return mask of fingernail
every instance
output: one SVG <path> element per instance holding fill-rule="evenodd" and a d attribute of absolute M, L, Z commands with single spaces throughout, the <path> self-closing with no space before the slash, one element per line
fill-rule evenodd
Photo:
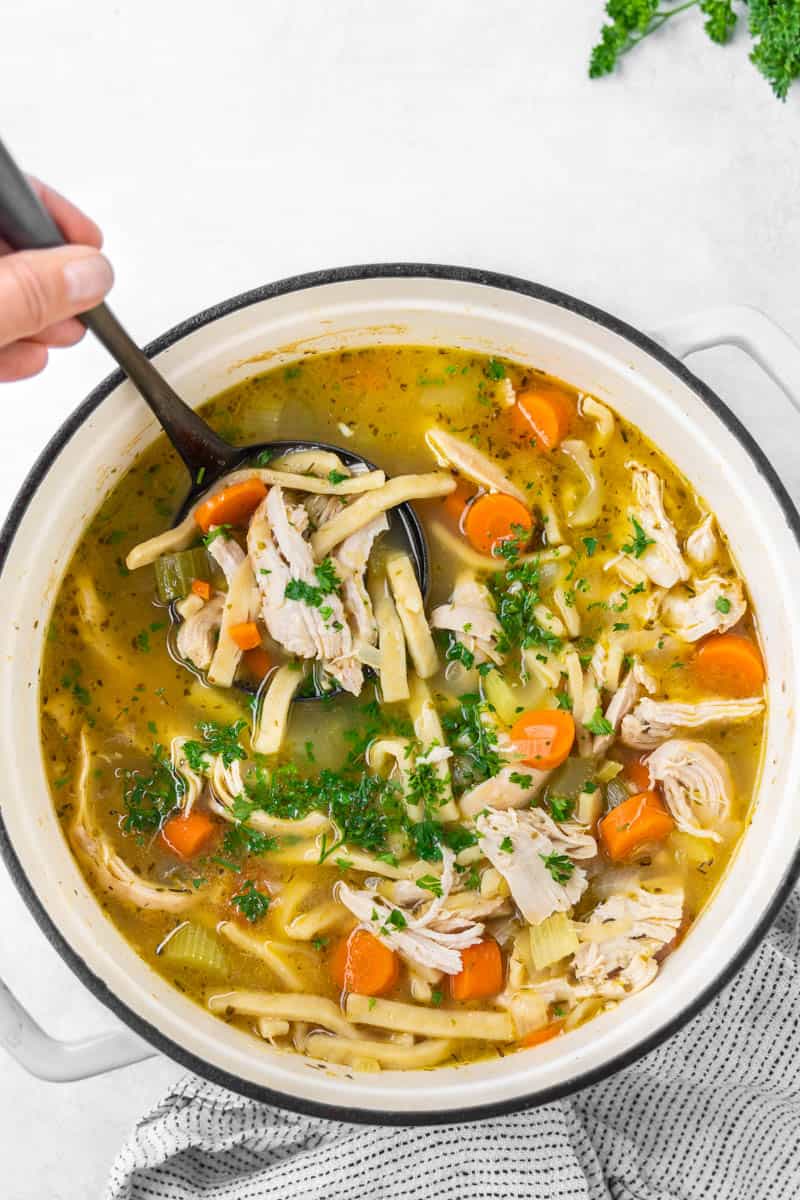
<path fill-rule="evenodd" d="M 113 284 L 113 271 L 107 259 L 102 254 L 92 254 L 70 261 L 63 269 L 67 295 L 70 302 L 79 303 L 100 298 L 106 294 Z"/>

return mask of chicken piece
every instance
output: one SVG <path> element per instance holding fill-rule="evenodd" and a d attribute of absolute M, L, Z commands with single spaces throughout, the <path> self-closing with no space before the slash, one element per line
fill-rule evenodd
<path fill-rule="evenodd" d="M 512 481 L 496 462 L 467 442 L 434 426 L 426 433 L 426 442 L 434 454 L 440 466 L 448 466 L 472 481 L 492 492 L 500 492 L 514 497 L 528 509 L 530 505 L 530 498 L 518 487 Z"/>
<path fill-rule="evenodd" d="M 627 745 L 642 750 L 651 749 L 671 736 L 678 729 L 695 729 L 710 725 L 746 721 L 756 716 L 763 710 L 764 702 L 761 697 L 741 699 L 710 699 L 692 703 L 681 703 L 670 701 L 656 701 L 644 696 L 637 704 L 632 712 L 623 718 L 621 726 L 621 740 Z"/>
<path fill-rule="evenodd" d="M 714 531 L 714 519 L 712 514 L 708 513 L 696 528 L 690 532 L 686 540 L 685 547 L 686 553 L 693 563 L 700 566 L 710 566 L 715 560 L 719 551 L 719 543 Z"/>
<path fill-rule="evenodd" d="M 181 623 L 178 630 L 176 643 L 178 655 L 203 671 L 207 670 L 213 658 L 218 633 L 222 622 L 224 599 L 222 595 L 216 593 L 200 610 Z"/>
<path fill-rule="evenodd" d="M 532 924 L 538 924 L 553 913 L 566 911 L 576 904 L 587 887 L 586 873 L 572 861 L 572 857 L 593 857 L 596 853 L 596 843 L 589 834 L 568 832 L 558 826 L 540 810 L 521 812 L 510 809 L 505 811 L 495 811 L 479 816 L 476 824 L 481 850 L 507 882 L 515 902 L 525 920 Z"/>
<path fill-rule="evenodd" d="M 188 816 L 195 804 L 199 799 L 205 784 L 203 775 L 191 767 L 187 760 L 184 748 L 189 738 L 181 736 L 172 739 L 170 750 L 171 763 L 173 771 L 179 775 L 185 786 L 185 790 L 182 799 L 182 808 L 183 814 Z"/>
<path fill-rule="evenodd" d="M 442 847 L 443 865 L 441 880 L 442 894 L 432 900 L 424 913 L 418 917 L 408 910 L 402 913 L 403 924 L 398 928 L 399 921 L 391 915 L 400 910 L 394 909 L 373 890 L 354 890 L 341 881 L 335 885 L 334 897 L 359 919 L 361 926 L 380 938 L 410 963 L 452 975 L 458 974 L 462 968 L 460 951 L 482 940 L 484 924 L 451 914 L 447 919 L 449 928 L 445 930 L 437 929 L 434 924 L 441 916 L 444 902 L 452 887 L 454 855 L 447 847 Z"/>
<path fill-rule="evenodd" d="M 719 842 L 723 840 L 721 830 L 730 818 L 734 794 L 733 780 L 727 764 L 718 752 L 705 742 L 671 738 L 660 746 L 645 760 L 652 786 L 659 783 L 667 806 L 679 830 L 685 833 Z"/>
<path fill-rule="evenodd" d="M 210 556 L 217 562 L 224 574 L 229 587 L 232 583 L 238 569 L 245 557 L 245 553 L 236 541 L 223 532 L 208 543 L 207 549 Z M 214 532 L 217 526 L 212 526 L 210 532 Z"/>
<path fill-rule="evenodd" d="M 540 791 L 551 771 L 542 771 L 521 765 L 515 766 L 503 766 L 496 775 L 476 785 L 462 795 L 458 804 L 464 817 L 473 817 L 485 809 L 504 810 L 526 808 Z M 523 785 L 522 778 L 531 781 Z"/>
<path fill-rule="evenodd" d="M 99 829 L 91 809 L 89 786 L 91 756 L 87 731 L 83 728 L 80 735 L 80 765 L 76 788 L 77 802 L 70 830 L 70 839 L 77 852 L 88 861 L 88 865 L 100 888 L 115 898 L 140 909 L 178 913 L 190 908 L 197 899 L 192 892 L 164 887 L 151 882 L 132 870 L 114 850 L 104 833 Z"/>
<path fill-rule="evenodd" d="M 735 578 L 726 578 L 718 574 L 712 574 L 693 583 L 694 595 L 684 595 L 672 594 L 667 597 L 662 608 L 662 618 L 668 628 L 685 641 L 694 642 L 710 634 L 725 632 L 738 622 L 746 611 L 747 606 L 741 581 Z"/>
<path fill-rule="evenodd" d="M 652 693 L 656 687 L 656 681 L 647 669 L 637 659 L 608 703 L 604 714 L 605 718 L 613 727 L 614 733 L 595 735 L 592 747 L 592 753 L 598 756 L 605 755 L 615 740 L 622 721 L 634 708 L 641 695 L 643 688 Z"/>
<path fill-rule="evenodd" d="M 631 460 L 626 465 L 633 473 L 632 484 L 637 507 L 631 514 L 638 522 L 650 543 L 644 550 L 625 557 L 626 564 L 641 571 L 659 587 L 669 588 L 689 577 L 689 571 L 681 555 L 674 526 L 667 515 L 663 504 L 663 483 L 657 474 Z"/>
<path fill-rule="evenodd" d="M 249 525 L 247 539 L 248 551 L 261 597 L 261 614 L 271 636 L 290 653 L 301 658 L 315 658 L 316 646 L 306 619 L 306 606 L 302 601 L 286 599 L 285 589 L 291 578 L 289 569 L 278 551 L 267 519 L 265 498 L 255 511 Z"/>
<path fill-rule="evenodd" d="M 318 529 L 339 514 L 345 506 L 341 499 L 335 496 L 315 495 L 309 495 L 304 500 L 304 504 L 309 516 L 309 525 L 314 530 Z"/>
<path fill-rule="evenodd" d="M 462 571 L 456 577 L 451 600 L 433 610 L 430 623 L 432 628 L 448 630 L 459 634 L 459 640 L 473 656 L 477 664 L 489 661 L 501 666 L 506 657 L 495 648 L 503 630 L 495 613 L 489 590 L 470 572 Z"/>
<path fill-rule="evenodd" d="M 624 985 L 626 994 L 631 994 L 647 986 L 657 974 L 658 964 L 653 955 L 674 940 L 681 923 L 683 910 L 683 891 L 650 893 L 638 887 L 632 894 L 617 894 L 597 906 L 587 921 L 575 926 L 580 938 L 582 924 L 587 931 L 610 921 L 629 927 L 625 934 L 601 940 L 584 940 L 572 958 L 571 965 L 578 982 L 600 989 L 612 975 L 615 981 Z"/>
<path fill-rule="evenodd" d="M 601 511 L 604 493 L 604 485 L 594 466 L 591 453 L 586 442 L 578 439 L 562 441 L 560 450 L 572 460 L 584 477 L 587 487 L 586 493 L 567 516 L 568 525 L 574 527 L 582 527 L 593 524 L 597 521 Z"/>
<path fill-rule="evenodd" d="M 342 585 L 342 596 L 354 639 L 376 646 L 378 635 L 377 625 L 365 579 L 367 564 L 376 539 L 390 527 L 386 514 L 382 513 L 371 522 L 346 539 L 339 547 L 333 556 Z"/>

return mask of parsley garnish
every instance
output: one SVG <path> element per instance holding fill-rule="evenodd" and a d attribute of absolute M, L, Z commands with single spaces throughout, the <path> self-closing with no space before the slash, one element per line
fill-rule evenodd
<path fill-rule="evenodd" d="M 583 537 L 582 541 L 586 551 L 587 557 L 592 558 L 596 551 L 598 546 L 598 540 L 593 537 Z"/>
<path fill-rule="evenodd" d="M 634 531 L 634 536 L 631 541 L 621 546 L 621 551 L 636 558 L 641 558 L 648 547 L 654 543 L 654 539 L 647 536 L 640 523 L 632 516 L 629 517 L 630 521 Z"/>
<path fill-rule="evenodd" d="M 445 656 L 447 662 L 460 662 L 467 670 L 472 669 L 475 663 L 475 655 L 461 642 L 456 640 L 454 636 L 450 633 L 449 642 Z"/>
<path fill-rule="evenodd" d="M 548 855 L 539 855 L 555 883 L 562 885 L 566 884 L 571 877 L 574 871 L 574 863 L 564 854 L 552 853 Z"/>
<path fill-rule="evenodd" d="M 730 612 L 731 606 L 731 601 L 726 597 L 721 595 L 716 598 L 715 605 L 716 610 L 722 614 L 726 614 Z"/>
<path fill-rule="evenodd" d="M 614 729 L 613 725 L 605 718 L 599 705 L 595 710 L 590 720 L 584 723 L 586 730 L 594 734 L 601 735 L 613 733 Z"/>
<path fill-rule="evenodd" d="M 442 897 L 442 888 L 441 881 L 438 877 L 431 875 L 422 875 L 415 880 L 417 886 L 429 891 L 438 897 Z"/>
<path fill-rule="evenodd" d="M 572 814 L 575 806 L 574 802 L 571 798 L 552 795 L 548 797 L 548 803 L 553 820 L 560 822 L 567 821 Z"/>
<path fill-rule="evenodd" d="M 513 842 L 510 836 L 505 836 L 500 844 L 500 850 L 506 853 L 512 853 L 514 850 Z"/>
<path fill-rule="evenodd" d="M 230 766 L 233 761 L 246 759 L 246 752 L 239 742 L 239 734 L 248 723 L 243 719 L 239 719 L 229 726 L 224 726 L 212 721 L 198 723 L 197 727 L 201 733 L 203 741 L 191 740 L 184 743 L 183 752 L 189 767 L 193 770 L 202 772 L 208 765 L 208 756 L 221 755 L 224 766 Z"/>
<path fill-rule="evenodd" d="M 262 919 L 267 912 L 270 904 L 270 896 L 258 890 L 253 880 L 247 880 L 243 885 L 241 891 L 231 898 L 231 902 L 250 923 L 254 923 Z"/>
<path fill-rule="evenodd" d="M 562 640 L 544 628 L 538 620 L 535 611 L 540 602 L 538 562 L 534 561 L 510 565 L 504 573 L 497 573 L 489 579 L 489 588 L 494 599 L 497 616 L 503 632 L 497 640 L 497 648 L 500 653 L 509 653 L 513 647 L 527 648 L 541 646 L 556 654 L 562 647 Z"/>
<path fill-rule="evenodd" d="M 348 479 L 348 475 L 335 469 L 332 469 L 327 476 L 329 482 L 334 485 L 338 485 Z"/>
<path fill-rule="evenodd" d="M 324 598 L 331 594 L 338 594 L 341 588 L 341 581 L 338 576 L 332 559 L 327 557 L 313 569 L 318 582 L 318 586 L 310 584 L 303 580 L 293 579 L 285 586 L 284 594 L 287 599 L 302 601 L 310 607 L 318 609 L 322 607 Z M 329 609 L 329 617 L 333 610 Z"/>
<path fill-rule="evenodd" d="M 500 381 L 506 377 L 506 370 L 504 364 L 500 361 L 491 357 L 486 367 L 486 373 L 491 380 Z"/>
<path fill-rule="evenodd" d="M 179 806 L 185 793 L 186 786 L 180 775 L 174 771 L 161 746 L 157 743 L 153 749 L 150 772 L 146 774 L 136 770 L 128 769 L 122 774 L 127 784 L 124 794 L 126 813 L 121 822 L 121 827 L 125 833 L 143 833 L 157 830 L 166 816 Z"/>
<path fill-rule="evenodd" d="M 224 523 L 216 526 L 203 536 L 201 540 L 207 547 L 218 537 L 228 538 L 232 529 L 232 525 Z"/>

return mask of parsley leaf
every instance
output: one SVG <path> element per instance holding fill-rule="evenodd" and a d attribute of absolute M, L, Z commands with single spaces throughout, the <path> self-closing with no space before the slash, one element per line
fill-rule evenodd
<path fill-rule="evenodd" d="M 239 741 L 239 734 L 247 724 L 246 720 L 240 719 L 227 727 L 212 721 L 200 722 L 197 727 L 201 733 L 203 741 L 189 740 L 183 744 L 183 753 L 189 767 L 193 770 L 202 772 L 208 765 L 208 756 L 220 755 L 225 766 L 229 766 L 236 760 L 244 760 L 247 754 Z"/>
<path fill-rule="evenodd" d="M 718 612 L 722 614 L 726 614 L 730 612 L 731 606 L 731 601 L 726 597 L 721 595 L 716 598 L 715 607 Z"/>
<path fill-rule="evenodd" d="M 572 814 L 576 803 L 571 798 L 552 795 L 548 797 L 548 803 L 551 815 L 554 821 L 559 822 L 567 821 Z"/>
<path fill-rule="evenodd" d="M 632 514 L 629 518 L 634 531 L 634 536 L 630 542 L 623 544 L 620 548 L 623 553 L 630 555 L 636 558 L 641 558 L 648 547 L 654 543 L 654 539 L 648 537 L 640 524 Z"/>
<path fill-rule="evenodd" d="M 258 890 L 253 880 L 246 880 L 239 893 L 231 897 L 231 902 L 250 923 L 255 923 L 264 917 L 270 905 L 270 899 L 269 895 Z"/>
<path fill-rule="evenodd" d="M 588 732 L 599 735 L 609 734 L 614 732 L 613 725 L 605 718 L 599 705 L 594 711 L 589 721 L 584 723 L 584 727 Z"/>
<path fill-rule="evenodd" d="M 555 883 L 562 885 L 566 884 L 571 877 L 574 871 L 574 864 L 568 856 L 554 852 L 548 855 L 539 855 Z"/>
<path fill-rule="evenodd" d="M 228 538 L 232 529 L 232 525 L 224 523 L 216 526 L 207 533 L 203 535 L 201 539 L 204 545 L 208 546 L 218 537 Z"/>
<path fill-rule="evenodd" d="M 337 470 L 338 469 L 332 469 L 327 476 L 329 482 L 334 485 L 338 485 L 350 477 L 347 474 Z"/>

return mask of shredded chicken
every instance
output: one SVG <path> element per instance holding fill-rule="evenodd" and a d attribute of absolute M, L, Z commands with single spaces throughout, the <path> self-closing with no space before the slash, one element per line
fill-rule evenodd
<path fill-rule="evenodd" d="M 441 895 L 435 898 L 420 916 L 392 907 L 373 890 L 355 890 L 341 880 L 335 886 L 335 897 L 358 918 L 362 926 L 377 936 L 409 962 L 451 975 L 458 974 L 462 968 L 460 951 L 480 942 L 484 925 L 452 912 L 442 919 L 444 902 L 452 887 L 454 855 L 446 847 L 442 847 L 443 869 L 441 879 Z M 438 928 L 437 922 L 445 919 L 446 929 Z"/>
<path fill-rule="evenodd" d="M 725 632 L 738 622 L 746 611 L 747 606 L 741 581 L 735 578 L 726 578 L 718 574 L 712 574 L 693 583 L 694 595 L 671 594 L 667 597 L 662 608 L 662 616 L 666 625 L 685 641 L 694 642 L 710 634 Z"/>
<path fill-rule="evenodd" d="M 653 980 L 659 968 L 654 954 L 674 939 L 681 924 L 683 908 L 683 891 L 651 893 L 639 888 L 632 894 L 617 894 L 597 906 L 584 926 L 590 927 L 612 922 L 630 926 L 627 933 L 607 939 L 583 941 L 573 957 L 571 965 L 578 983 L 588 983 L 596 990 L 612 976 L 629 994 L 640 990 Z M 580 938 L 581 931 L 579 923 L 575 928 Z"/>
<path fill-rule="evenodd" d="M 467 442 L 434 426 L 426 435 L 426 442 L 434 454 L 439 465 L 450 467 L 474 482 L 493 492 L 501 492 L 514 497 L 528 509 L 529 497 L 518 487 L 511 480 L 495 461 Z"/>
<path fill-rule="evenodd" d="M 643 688 L 649 692 L 653 692 L 657 684 L 650 672 L 636 659 L 633 665 L 608 703 L 604 714 L 605 718 L 613 727 L 613 733 L 595 735 L 592 747 L 592 753 L 598 756 L 605 755 L 613 743 L 623 720 L 634 708 L 641 695 Z"/>
<path fill-rule="evenodd" d="M 98 884 L 107 893 L 140 909 L 157 910 L 174 913 L 183 912 L 195 903 L 195 895 L 187 890 L 170 889 L 151 882 L 132 870 L 113 849 L 105 834 L 100 831 L 93 819 L 89 796 L 89 781 L 91 757 L 87 733 L 83 728 L 80 737 L 80 768 L 76 786 L 77 803 L 69 835 L 77 850 L 86 858 Z"/>
<path fill-rule="evenodd" d="M 181 622 L 177 634 L 176 648 L 180 657 L 190 662 L 203 671 L 207 670 L 213 658 L 217 637 L 222 621 L 224 599 L 222 595 L 216 593 L 198 612 Z"/>
<path fill-rule="evenodd" d="M 597 850 L 595 839 L 574 825 L 557 825 L 540 809 L 521 812 L 510 809 L 481 815 L 476 822 L 482 852 L 507 882 L 515 902 L 526 921 L 536 925 L 555 912 L 568 910 L 576 904 L 587 886 L 586 873 L 571 860 L 575 858 L 595 857 Z"/>
<path fill-rule="evenodd" d="M 639 700 L 632 712 L 623 718 L 621 725 L 621 739 L 625 744 L 638 749 L 651 749 L 671 736 L 677 729 L 695 729 L 716 724 L 746 721 L 756 716 L 763 710 L 764 702 L 761 697 L 734 699 L 710 699 L 692 703 L 682 703 L 670 701 L 657 701 L 646 697 Z"/>
<path fill-rule="evenodd" d="M 717 842 L 723 841 L 719 830 L 730 818 L 734 792 L 733 781 L 727 764 L 717 751 L 704 742 L 681 739 L 672 739 L 665 742 L 649 755 L 646 762 L 652 784 L 659 784 L 668 808 L 679 830 L 694 836 L 708 838 Z"/>
<path fill-rule="evenodd" d="M 342 586 L 342 597 L 354 639 L 373 646 L 377 644 L 378 634 L 377 625 L 365 579 L 366 568 L 375 540 L 390 527 L 386 514 L 381 513 L 373 521 L 345 539 L 338 548 L 333 557 Z"/>
<path fill-rule="evenodd" d="M 667 515 L 664 506 L 662 481 L 656 473 L 631 460 L 626 465 L 632 472 L 632 484 L 637 507 L 630 514 L 639 524 L 650 544 L 643 550 L 624 557 L 628 566 L 644 573 L 657 586 L 669 588 L 689 577 L 689 571 L 681 555 L 674 526 Z"/>
<path fill-rule="evenodd" d="M 499 664 L 503 664 L 504 656 L 496 648 L 502 630 L 488 590 L 471 572 L 461 571 L 456 577 L 451 600 L 433 610 L 430 622 L 432 628 L 449 630 L 459 635 L 459 640 L 473 656 L 477 664 L 489 661 Z"/>
<path fill-rule="evenodd" d="M 714 531 L 714 517 L 709 512 L 700 523 L 687 537 L 685 547 L 687 556 L 696 564 L 700 566 L 708 566 L 712 564 L 718 555 L 719 549 L 718 541 Z"/>
<path fill-rule="evenodd" d="M 229 588 L 239 567 L 244 560 L 245 553 L 236 541 L 228 536 L 223 532 L 208 543 L 208 552 L 221 568 L 225 576 Z M 212 526 L 210 532 L 214 532 L 217 527 Z"/>
<path fill-rule="evenodd" d="M 184 815 L 188 815 L 200 797 L 204 786 L 203 776 L 192 768 L 187 761 L 184 748 L 188 738 L 182 736 L 171 739 L 171 764 L 174 771 L 181 776 L 185 788 L 182 800 L 182 808 Z"/>

